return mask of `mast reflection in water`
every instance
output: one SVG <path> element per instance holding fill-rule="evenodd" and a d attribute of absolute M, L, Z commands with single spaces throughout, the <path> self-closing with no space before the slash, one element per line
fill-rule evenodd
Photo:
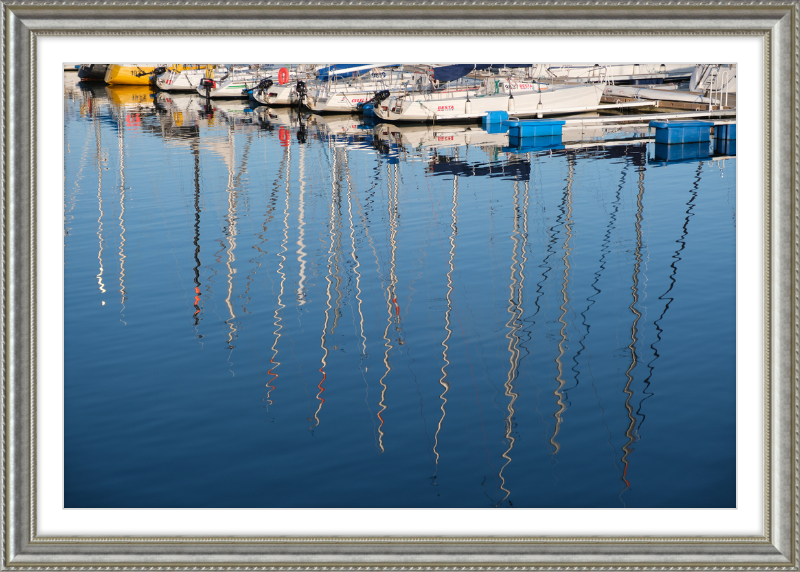
<path fill-rule="evenodd" d="M 504 134 L 487 133 L 476 126 L 372 125 L 352 116 L 312 116 L 189 95 L 151 94 L 147 88 L 102 88 L 67 85 L 65 137 L 65 506 L 74 507 L 735 507 L 735 157 L 655 164 L 652 144 L 620 131 L 612 145 L 599 142 L 555 150 L 514 152 Z"/>

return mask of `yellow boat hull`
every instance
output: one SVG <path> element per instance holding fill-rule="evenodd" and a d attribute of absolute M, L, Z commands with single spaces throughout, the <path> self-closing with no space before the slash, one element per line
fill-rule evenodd
<path fill-rule="evenodd" d="M 143 105 L 152 105 L 153 103 L 149 86 L 141 86 L 121 85 L 106 86 L 106 93 L 109 100 L 116 106 L 124 107 L 131 106 L 140 107 Z"/>
<path fill-rule="evenodd" d="M 111 64 L 108 68 L 104 79 L 106 83 L 110 84 L 133 85 L 141 85 L 146 86 L 150 84 L 150 77 L 156 66 L 124 65 Z"/>

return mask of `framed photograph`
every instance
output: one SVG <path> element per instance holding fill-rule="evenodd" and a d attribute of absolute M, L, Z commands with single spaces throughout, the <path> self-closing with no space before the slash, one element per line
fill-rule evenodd
<path fill-rule="evenodd" d="M 3 348 L 3 567 L 30 569 L 441 569 L 789 569 L 800 568 L 800 399 L 798 348 L 800 29 L 797 3 L 382 2 L 118 2 L 99 3 L 4 2 Z"/>

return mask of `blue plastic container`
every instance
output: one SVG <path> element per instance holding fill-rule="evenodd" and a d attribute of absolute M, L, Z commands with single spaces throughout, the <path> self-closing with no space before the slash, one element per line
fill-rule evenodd
<path fill-rule="evenodd" d="M 715 127 L 715 139 L 736 140 L 736 124 L 727 124 L 723 125 L 719 125 Z"/>
<path fill-rule="evenodd" d="M 710 146 L 708 142 L 704 142 L 690 143 L 678 145 L 671 145 L 656 142 L 655 147 L 655 160 L 671 162 L 682 161 L 692 161 L 700 159 L 711 157 Z"/>
<path fill-rule="evenodd" d="M 562 127 L 566 122 L 562 120 L 514 120 L 512 121 L 504 121 L 503 125 L 508 126 L 509 130 L 509 137 L 513 136 L 521 138 L 529 137 L 562 136 Z"/>
<path fill-rule="evenodd" d="M 710 130 L 713 126 L 713 122 L 701 121 L 675 121 L 671 122 L 663 121 L 652 121 L 648 124 L 655 129 L 655 138 L 656 144 L 665 144 L 669 145 L 708 142 L 710 141 Z"/>
<path fill-rule="evenodd" d="M 369 117 L 375 117 L 374 108 L 374 104 L 372 103 L 365 103 L 362 107 L 362 112 L 364 116 Z"/>
<path fill-rule="evenodd" d="M 482 124 L 484 128 L 488 125 L 501 124 L 509 118 L 507 111 L 489 111 L 483 116 L 482 120 Z"/>
<path fill-rule="evenodd" d="M 556 135 L 529 137 L 519 137 L 509 134 L 509 147 L 503 147 L 504 152 L 522 153 L 539 151 L 557 149 L 564 149 L 561 134 Z"/>

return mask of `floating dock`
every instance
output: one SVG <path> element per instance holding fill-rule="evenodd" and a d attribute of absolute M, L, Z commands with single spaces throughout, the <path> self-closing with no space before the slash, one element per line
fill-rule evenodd
<path fill-rule="evenodd" d="M 716 156 L 734 157 L 736 153 L 736 122 L 728 119 L 699 120 L 685 117 L 696 113 L 677 114 L 682 120 L 668 121 L 663 116 L 647 121 L 643 121 L 649 116 L 627 117 L 623 119 L 636 121 L 635 126 L 647 129 L 648 136 L 652 132 L 654 136 L 646 138 L 640 137 L 625 140 L 613 139 L 608 141 L 603 138 L 603 122 L 612 124 L 622 118 L 596 118 L 555 120 L 547 119 L 521 119 L 513 117 L 502 121 L 502 128 L 508 132 L 508 146 L 502 149 L 507 152 L 518 153 L 636 143 L 655 143 L 654 160 L 669 163 L 706 159 Z M 570 139 L 571 145 L 565 145 L 565 127 L 572 127 L 572 133 L 567 137 L 575 137 L 576 129 L 581 140 Z M 586 135 L 584 129 L 602 132 L 599 138 L 585 139 Z M 495 132 L 499 132 L 497 123 L 489 123 Z M 490 120 L 498 119 L 503 116 L 491 116 Z M 715 132 L 712 140 L 711 130 Z M 633 126 L 628 122 L 628 129 Z"/>

